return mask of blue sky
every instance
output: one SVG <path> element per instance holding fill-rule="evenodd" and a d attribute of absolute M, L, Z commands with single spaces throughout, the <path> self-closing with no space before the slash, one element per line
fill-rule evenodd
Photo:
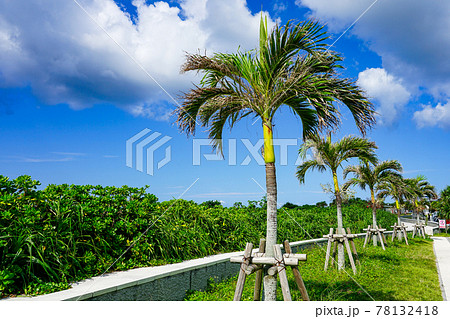
<path fill-rule="evenodd" d="M 61 1 L 0 1 L 0 174 L 13 178 L 26 173 L 44 184 L 72 184 L 150 186 L 149 191 L 163 200 L 180 197 L 200 202 L 212 199 L 221 200 L 227 205 L 261 199 L 265 180 L 264 169 L 253 157 L 247 165 L 241 165 L 250 154 L 244 143 L 255 145 L 262 136 L 261 124 L 250 118 L 241 122 L 231 131 L 225 131 L 225 161 L 208 161 L 202 156 L 212 152 L 208 146 L 201 146 L 201 165 L 193 165 L 193 140 L 180 133 L 170 114 L 179 102 L 180 93 L 188 90 L 201 78 L 194 74 L 178 74 L 186 52 L 232 52 L 251 49 L 257 45 L 260 10 L 268 15 L 270 24 L 314 18 L 325 24 L 332 37 L 333 48 L 345 57 L 342 76 L 354 78 L 371 98 L 379 113 L 377 124 L 367 137 L 377 143 L 380 160 L 397 159 L 403 164 L 405 178 L 423 174 L 440 191 L 449 184 L 450 134 L 450 2 L 347 0 L 248 1 L 190 0 L 162 2 L 93 0 Z M 297 146 L 288 146 L 287 165 L 277 164 L 279 203 L 312 204 L 322 200 L 330 201 L 330 194 L 324 194 L 320 185 L 330 182 L 330 173 L 309 173 L 305 185 L 299 185 L 294 175 L 298 147 L 301 143 L 301 123 L 286 109 L 282 109 L 275 120 L 275 138 L 297 140 Z M 146 128 L 172 139 L 154 152 L 155 161 L 164 159 L 166 147 L 170 146 L 171 161 L 150 175 L 126 165 L 126 141 Z M 347 112 L 343 111 L 342 125 L 333 140 L 349 134 L 359 134 Z M 236 139 L 236 165 L 230 165 L 228 143 L 230 139 Z M 203 130 L 199 129 L 196 138 L 207 138 Z M 358 189 L 357 196 L 367 198 L 368 194 Z"/>

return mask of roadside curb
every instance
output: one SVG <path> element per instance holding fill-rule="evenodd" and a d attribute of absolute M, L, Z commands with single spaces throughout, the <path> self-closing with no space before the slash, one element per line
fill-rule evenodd
<path fill-rule="evenodd" d="M 436 250 L 436 243 L 440 240 L 446 240 L 450 246 L 450 240 L 449 238 L 441 237 L 431 237 L 432 240 L 433 238 L 433 249 L 435 256 L 435 261 L 438 273 L 439 281 L 441 292 L 443 299 L 443 301 L 448 301 L 446 291 L 447 287 L 450 283 L 446 283 L 443 277 L 443 269 L 447 269 L 449 267 L 446 267 L 442 264 L 439 263 L 445 261 L 442 255 L 442 251 L 440 251 L 440 248 Z"/>

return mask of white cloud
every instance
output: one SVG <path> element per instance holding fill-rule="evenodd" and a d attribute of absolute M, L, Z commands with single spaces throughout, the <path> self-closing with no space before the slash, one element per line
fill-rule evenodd
<path fill-rule="evenodd" d="M 181 9 L 162 1 L 148 4 L 143 0 L 133 0 L 138 12 L 133 20 L 111 0 L 80 0 L 80 4 L 110 36 L 106 35 L 74 1 L 0 1 L 0 88 L 8 88 L 30 86 L 37 97 L 46 104 L 68 103 L 72 109 L 80 109 L 103 103 L 111 103 L 136 115 L 167 120 L 167 101 L 174 104 L 161 87 L 174 97 L 188 89 L 194 79 L 194 74 L 179 75 L 179 71 L 186 52 L 206 51 L 210 53 L 220 51 L 235 52 L 240 45 L 242 49 L 251 49 L 257 45 L 260 14 L 251 15 L 244 0 L 180 0 Z M 151 76 L 147 75 L 111 38 L 132 56 Z"/>
<path fill-rule="evenodd" d="M 84 153 L 70 152 L 52 152 L 52 154 L 62 155 L 71 156 L 75 156 L 73 157 L 80 156 L 85 156 L 88 154 Z"/>
<path fill-rule="evenodd" d="M 273 5 L 273 11 L 277 14 L 279 14 L 287 10 L 287 4 L 280 0 L 276 0 L 274 4 Z"/>
<path fill-rule="evenodd" d="M 423 110 L 414 112 L 414 119 L 418 127 L 421 128 L 428 126 L 437 126 L 443 128 L 450 129 L 450 100 L 448 100 L 446 104 L 442 105 L 443 104 L 439 103 L 434 108 L 430 105 L 423 106 Z"/>
<path fill-rule="evenodd" d="M 375 52 L 382 58 L 383 68 L 390 74 L 403 80 L 403 85 L 411 92 L 417 94 L 423 92 L 431 94 L 437 99 L 444 99 L 450 95 L 450 1 L 414 1 L 406 0 L 384 1 L 379 0 L 371 7 L 351 29 L 349 33 L 355 35 L 364 41 Z M 375 0 L 296 0 L 297 5 L 308 7 L 313 11 L 311 15 L 327 23 L 331 31 L 336 33 L 336 37 L 347 28 L 372 4 Z"/>
<path fill-rule="evenodd" d="M 371 1 L 367 0 L 339 0 L 335 1 L 319 0 L 296 0 L 295 5 L 306 7 L 313 11 L 312 17 L 318 17 L 322 20 L 326 21 L 330 31 L 333 32 L 338 32 L 347 27 L 369 6 Z"/>
<path fill-rule="evenodd" d="M 385 69 L 379 68 L 371 68 L 359 73 L 357 83 L 360 87 L 364 89 L 369 96 L 379 102 L 379 106 L 377 110 L 379 114 L 379 123 L 385 125 L 390 125 L 395 122 L 405 105 L 410 100 L 410 94 L 406 88 L 402 84 L 400 80 L 387 73 Z"/>

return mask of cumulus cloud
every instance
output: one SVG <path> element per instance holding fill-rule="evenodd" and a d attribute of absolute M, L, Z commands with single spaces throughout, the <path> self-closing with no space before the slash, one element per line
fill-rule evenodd
<path fill-rule="evenodd" d="M 297 6 L 310 8 L 313 12 L 312 16 L 317 17 L 324 21 L 326 21 L 330 32 L 338 32 L 347 27 L 367 8 L 371 1 L 361 0 L 340 0 L 336 1 L 316 0 L 296 0 L 295 3 Z"/>
<path fill-rule="evenodd" d="M 193 74 L 180 75 L 179 71 L 186 52 L 200 51 L 210 53 L 220 51 L 234 52 L 238 49 L 252 49 L 257 45 L 260 15 L 249 12 L 244 0 L 183 0 L 179 2 L 180 8 L 163 1 L 148 4 L 143 0 L 134 0 L 133 5 L 137 8 L 133 19 L 112 0 L 78 0 L 84 11 L 73 1 L 40 0 L 36 1 L 0 1 L 0 88 L 24 87 L 29 86 L 40 100 L 48 104 L 67 104 L 74 109 L 80 109 L 103 103 L 113 104 L 138 116 L 145 116 L 162 120 L 168 117 L 167 103 L 176 104 L 168 95 L 175 96 L 189 88 L 194 78 Z"/>
<path fill-rule="evenodd" d="M 369 96 L 377 101 L 379 105 L 377 111 L 379 114 L 379 123 L 383 125 L 389 125 L 393 124 L 410 98 L 410 94 L 406 88 L 402 84 L 400 80 L 389 74 L 382 68 L 371 68 L 359 73 L 357 83 L 360 87 L 364 89 Z"/>
<path fill-rule="evenodd" d="M 352 28 L 349 32 L 363 40 L 375 52 L 382 57 L 383 68 L 390 74 L 403 80 L 403 85 L 412 93 L 419 94 L 424 91 L 438 99 L 447 98 L 450 94 L 450 32 L 450 1 L 421 1 L 398 0 L 394 1 L 377 1 Z M 339 33 L 348 28 L 375 0 L 296 0 L 297 5 L 310 8 L 313 16 L 327 23 L 332 32 Z"/>
<path fill-rule="evenodd" d="M 423 109 L 414 113 L 414 119 L 418 127 L 421 128 L 428 126 L 437 126 L 443 128 L 450 129 L 450 100 L 445 104 L 438 103 L 435 108 L 430 105 L 423 106 Z"/>

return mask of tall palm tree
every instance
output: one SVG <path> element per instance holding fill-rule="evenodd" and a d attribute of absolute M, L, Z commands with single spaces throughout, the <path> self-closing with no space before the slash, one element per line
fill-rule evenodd
<path fill-rule="evenodd" d="M 419 223 L 419 201 L 426 200 L 437 199 L 438 197 L 434 187 L 427 181 L 425 176 L 419 174 L 416 178 L 405 179 L 411 193 L 412 204 L 417 217 L 417 223 Z"/>
<path fill-rule="evenodd" d="M 377 228 L 376 211 L 376 203 L 375 192 L 378 185 L 389 176 L 395 175 L 396 176 L 401 177 L 402 168 L 401 164 L 395 160 L 391 160 L 371 165 L 368 161 L 363 161 L 358 165 L 347 166 L 343 172 L 345 180 L 348 174 L 353 173 L 354 177 L 349 180 L 344 184 L 343 188 L 346 189 L 351 186 L 356 185 L 363 189 L 369 188 L 371 197 L 371 201 L 373 222 L 373 228 Z M 377 237 L 373 235 L 373 244 L 377 246 Z"/>
<path fill-rule="evenodd" d="M 403 178 L 402 176 L 391 175 L 386 178 L 378 185 L 377 190 L 377 197 L 384 200 L 388 196 L 392 197 L 395 201 L 395 210 L 397 215 L 398 221 L 398 225 L 401 225 L 400 216 L 401 210 L 401 206 L 404 201 L 412 198 L 412 194 L 410 189 Z"/>
<path fill-rule="evenodd" d="M 343 163 L 351 158 L 358 158 L 373 163 L 378 160 L 373 150 L 377 148 L 375 143 L 360 137 L 347 136 L 332 144 L 330 133 L 327 137 L 323 138 L 317 134 L 309 137 L 300 148 L 300 156 L 305 160 L 307 152 L 310 148 L 313 152 L 314 158 L 310 160 L 307 160 L 297 167 L 296 175 L 300 182 L 304 184 L 307 171 L 316 169 L 322 172 L 328 169 L 332 172 L 334 191 L 336 197 L 337 213 L 337 221 L 338 225 L 337 230 L 338 234 L 343 234 L 343 231 L 341 190 L 338 182 L 337 171 Z M 341 242 L 338 246 L 338 268 L 341 269 L 344 267 L 344 248 Z"/>
<path fill-rule="evenodd" d="M 276 111 L 283 105 L 289 107 L 302 123 L 303 136 L 308 136 L 318 130 L 336 128 L 340 124 L 338 111 L 333 102 L 340 102 L 350 110 L 358 128 L 363 133 L 375 123 L 373 106 L 351 79 L 338 78 L 335 71 L 342 59 L 338 54 L 326 50 L 325 42 L 328 38 L 322 26 L 316 22 L 307 21 L 296 24 L 287 23 L 284 27 L 276 25 L 270 35 L 267 30 L 267 20 L 261 19 L 260 30 L 259 49 L 247 52 L 227 53 L 217 53 L 210 56 L 198 54 L 187 54 L 187 58 L 181 72 L 196 71 L 204 74 L 200 84 L 184 95 L 182 105 L 176 111 L 178 127 L 189 135 L 194 135 L 197 125 L 207 127 L 213 148 L 222 152 L 222 134 L 226 124 L 231 128 L 244 117 L 251 116 L 261 119 L 264 141 L 264 156 L 266 176 L 267 205 L 266 256 L 274 256 L 273 247 L 277 242 L 277 190 L 272 130 Z M 265 276 L 265 300 L 275 300 L 276 278 L 271 276 Z"/>

